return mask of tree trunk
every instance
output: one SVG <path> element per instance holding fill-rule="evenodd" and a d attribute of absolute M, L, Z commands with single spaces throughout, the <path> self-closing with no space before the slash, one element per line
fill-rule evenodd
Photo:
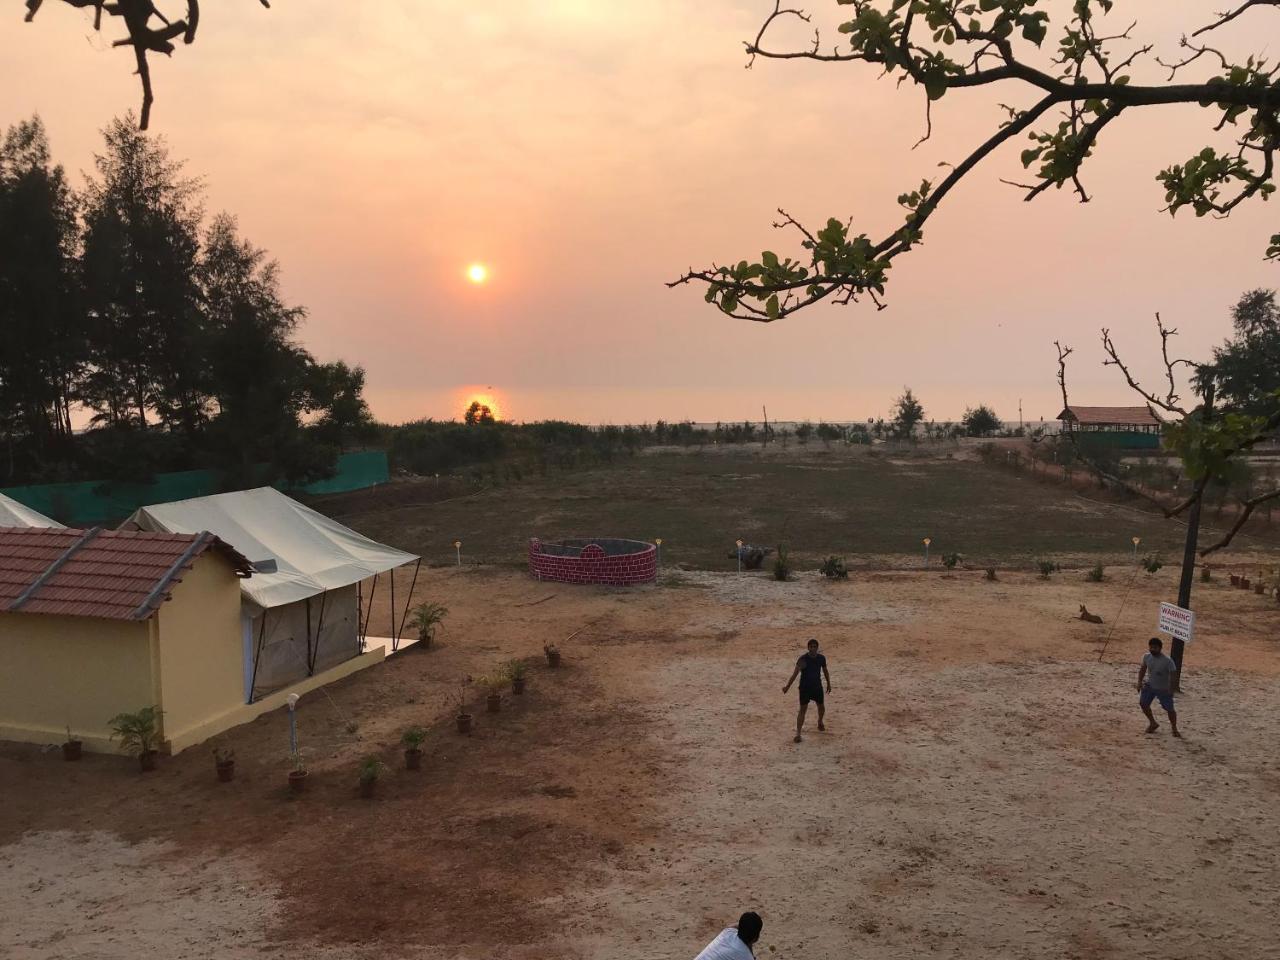
<path fill-rule="evenodd" d="M 1192 584 L 1196 558 L 1196 552 L 1203 496 L 1203 492 L 1192 504 L 1188 516 L 1188 521 L 1178 598 L 1178 606 L 1190 610 Z M 1180 690 L 1184 659 L 1184 641 L 1174 638 L 1172 642 L 1171 656 L 1179 668 L 1175 683 L 1175 690 Z M 1207 423 L 1212 417 L 1212 409 L 1214 398 L 1214 386 L 1212 382 L 1207 386 L 1204 396 L 1203 422 Z"/>

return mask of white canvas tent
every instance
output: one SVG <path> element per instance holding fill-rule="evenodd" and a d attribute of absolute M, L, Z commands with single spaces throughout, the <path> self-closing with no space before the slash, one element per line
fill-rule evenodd
<path fill-rule="evenodd" d="M 0 527 L 57 528 L 61 529 L 65 526 L 0 493 Z"/>
<path fill-rule="evenodd" d="M 368 619 L 364 609 L 362 582 L 374 577 L 368 607 L 372 605 L 378 575 L 410 563 L 420 564 L 420 557 L 375 542 L 271 488 L 264 488 L 204 497 L 139 508 L 126 523 L 142 530 L 177 533 L 212 532 L 249 559 L 255 568 L 254 576 L 241 582 L 245 656 L 245 685 L 247 702 L 336 665 L 361 653 Z M 392 579 L 393 650 L 409 606 L 395 628 L 394 583 Z"/>

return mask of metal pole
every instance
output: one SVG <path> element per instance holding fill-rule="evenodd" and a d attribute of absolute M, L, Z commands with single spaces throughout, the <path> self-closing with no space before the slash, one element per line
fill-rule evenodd
<path fill-rule="evenodd" d="M 296 756 L 298 751 L 297 746 L 297 739 L 296 718 L 295 709 L 299 698 L 297 694 L 290 694 L 287 699 L 287 703 L 289 712 L 290 732 L 290 756 Z"/>
<path fill-rule="evenodd" d="M 1190 506 L 1178 598 L 1178 606 L 1189 610 L 1201 513 L 1202 492 Z M 1175 637 L 1172 642 L 1171 656 L 1179 668 L 1174 688 L 1180 690 L 1184 656 L 1184 641 Z M 1203 407 L 1202 424 L 1207 425 L 1212 418 L 1215 386 L 1211 380 L 1206 388 Z"/>

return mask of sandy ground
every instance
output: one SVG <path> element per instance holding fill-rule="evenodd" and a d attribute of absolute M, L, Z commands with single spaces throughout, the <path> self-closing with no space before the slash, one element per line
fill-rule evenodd
<path fill-rule="evenodd" d="M 71 766 L 50 751 L 0 746 L 0 952 L 16 958 L 256 957 L 553 958 L 686 958 L 747 907 L 765 916 L 761 958 L 1033 957 L 1280 958 L 1280 762 L 1274 706 L 1280 693 L 1280 605 L 1218 583 L 1196 586 L 1199 627 L 1179 708 L 1186 740 L 1144 735 L 1132 681 L 1159 602 L 1176 590 L 1173 571 L 1088 585 L 1075 570 L 1043 582 L 1024 574 L 877 573 L 830 585 L 809 574 L 787 585 L 750 575 L 668 572 L 662 586 L 629 592 L 538 584 L 515 572 L 467 568 L 429 571 L 424 593 L 454 610 L 435 650 L 412 650 L 303 700 L 300 719 L 313 782 L 295 799 L 283 787 L 287 719 L 278 712 L 217 738 L 237 752 L 237 781 L 217 785 L 206 748 L 186 751 L 144 778 L 125 760 L 97 756 Z M 457 678 L 482 673 L 511 655 L 530 658 L 530 689 L 463 739 L 451 727 Z M 806 637 L 818 636 L 832 666 L 827 732 L 791 743 L 795 696 L 780 690 Z M 400 770 L 397 735 L 414 722 L 431 727 L 424 771 Z M 357 797 L 354 765 L 374 753 L 391 766 L 373 801 Z M 541 663 L 541 644 L 569 638 L 561 671 Z M 1081 601 L 1107 620 L 1101 627 L 1073 619 Z"/>

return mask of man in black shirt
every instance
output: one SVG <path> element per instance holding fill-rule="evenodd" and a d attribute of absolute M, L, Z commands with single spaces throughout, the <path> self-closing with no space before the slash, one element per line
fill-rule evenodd
<path fill-rule="evenodd" d="M 788 692 L 798 675 L 800 677 L 799 692 L 799 708 L 794 742 L 798 743 L 802 741 L 802 731 L 808 703 L 812 701 L 817 704 L 818 714 L 818 731 L 824 731 L 824 696 L 822 680 L 826 679 L 826 693 L 831 691 L 830 679 L 825 656 L 819 653 L 819 642 L 815 639 L 809 639 L 807 646 L 807 652 L 799 657 L 792 675 L 783 689 L 784 694 Z"/>

